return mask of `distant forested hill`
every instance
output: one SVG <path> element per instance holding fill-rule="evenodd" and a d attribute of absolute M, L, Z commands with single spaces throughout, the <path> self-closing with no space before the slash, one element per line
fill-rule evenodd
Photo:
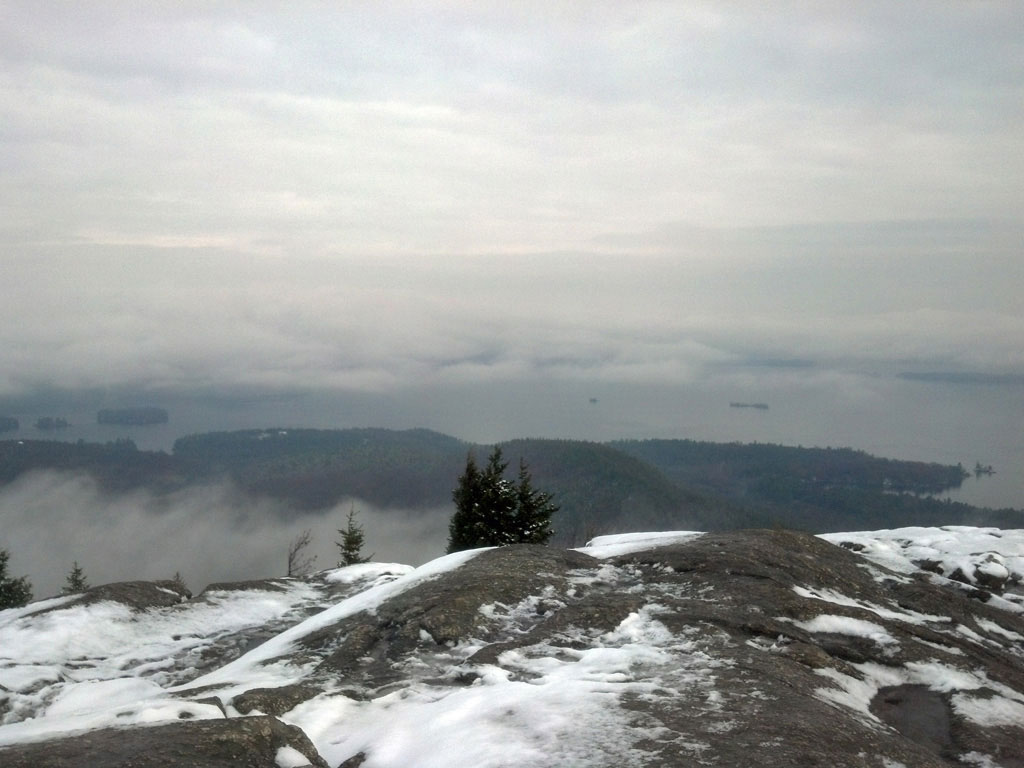
<path fill-rule="evenodd" d="M 561 509 L 555 519 L 556 543 L 568 545 L 582 543 L 596 535 L 620 531 L 685 529 L 702 530 L 761 527 L 768 522 L 766 518 L 723 497 L 685 483 L 673 482 L 659 467 L 610 445 L 582 441 L 519 439 L 501 445 L 512 470 L 520 456 L 528 463 L 535 486 L 553 493 Z"/>
<path fill-rule="evenodd" d="M 455 438 L 423 429 L 400 431 L 376 429 L 318 430 L 313 429 L 266 429 L 192 435 L 175 441 L 173 456 L 190 467 L 196 479 L 210 480 L 226 474 L 246 490 L 285 499 L 306 510 L 329 507 L 346 497 L 358 497 L 380 506 L 429 507 L 447 504 L 471 446 Z"/>
<path fill-rule="evenodd" d="M 914 493 L 937 493 L 959 485 L 969 475 L 962 466 L 880 458 L 851 448 L 807 448 L 758 443 L 716 443 L 686 440 L 642 440 L 638 441 L 615 441 L 609 445 L 658 467 L 677 482 L 694 484 L 730 494 L 746 491 L 769 478 L 786 478 L 795 482 L 824 486 L 848 486 L 871 490 L 902 491 Z"/>
<path fill-rule="evenodd" d="M 555 517 L 556 544 L 573 545 L 599 534 L 616 531 L 682 529 L 719 530 L 752 527 L 787 527 L 819 532 L 943 524 L 964 524 L 1024 528 L 1024 511 L 986 510 L 926 496 L 958 485 L 965 475 L 962 467 L 879 458 L 851 449 L 817 449 L 757 444 L 724 444 L 677 440 L 619 441 L 605 444 L 583 441 L 522 439 L 501 444 L 513 473 L 521 456 L 528 464 L 536 487 L 553 493 L 560 510 Z M 483 463 L 493 446 L 476 445 L 428 430 L 349 429 L 345 430 L 265 429 L 192 435 L 177 440 L 172 453 L 138 451 L 131 442 L 96 444 L 49 441 L 0 441 L 0 485 L 32 470 L 47 469 L 88 472 L 110 492 L 144 486 L 158 492 L 227 478 L 249 494 L 278 498 L 297 510 L 327 510 L 347 498 L 358 498 L 381 508 L 430 509 L 451 506 L 451 493 L 470 451 Z"/>
<path fill-rule="evenodd" d="M 966 504 L 937 499 L 931 495 L 959 486 L 968 475 L 962 466 L 881 458 L 849 448 L 806 448 L 766 444 L 714 443 L 683 440 L 616 441 L 611 445 L 660 469 L 673 483 L 697 488 L 754 509 L 780 526 L 822 532 L 918 525 L 952 524 L 991 525 L 1016 528 L 1024 524 L 1024 512 L 1013 510 L 982 510 Z"/>
<path fill-rule="evenodd" d="M 172 457 L 162 452 L 139 451 L 131 440 L 120 440 L 104 443 L 66 442 L 50 440 L 0 440 L 0 486 L 12 482 L 27 472 L 42 470 L 85 472 L 93 476 L 101 487 L 109 491 L 123 491 L 145 486 L 160 492 L 188 485 L 190 479 L 184 467 Z"/>

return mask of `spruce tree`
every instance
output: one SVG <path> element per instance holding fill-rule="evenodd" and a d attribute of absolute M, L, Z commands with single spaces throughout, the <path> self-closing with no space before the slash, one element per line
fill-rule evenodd
<path fill-rule="evenodd" d="M 26 576 L 16 578 L 8 577 L 7 572 L 7 565 L 9 558 L 9 551 L 0 549 L 0 609 L 19 607 L 26 605 L 32 598 L 31 584 Z"/>
<path fill-rule="evenodd" d="M 64 595 L 81 592 L 88 590 L 90 586 L 85 578 L 84 571 L 76 560 L 71 570 L 66 577 L 66 582 L 61 591 Z"/>
<path fill-rule="evenodd" d="M 457 509 L 450 520 L 449 529 L 448 552 L 488 546 L 502 546 L 515 543 L 546 543 L 551 537 L 550 517 L 558 509 L 551 501 L 551 495 L 533 489 L 529 472 L 525 463 L 521 458 L 518 482 L 514 484 L 504 477 L 508 465 L 503 459 L 500 447 L 495 447 L 484 470 L 478 468 L 471 453 L 467 458 L 466 468 L 452 494 Z"/>
<path fill-rule="evenodd" d="M 341 541 L 335 542 L 341 552 L 338 567 L 353 565 L 368 562 L 371 558 L 362 556 L 362 549 L 365 537 L 362 526 L 356 522 L 356 513 L 353 505 L 348 515 L 346 529 L 339 529 L 338 532 L 342 537 Z"/>
<path fill-rule="evenodd" d="M 517 519 L 516 524 L 520 542 L 544 544 L 550 539 L 554 532 L 551 526 L 551 517 L 560 508 L 553 503 L 551 494 L 536 490 L 532 485 L 532 480 L 525 461 L 521 458 L 516 492 L 517 500 Z"/>
<path fill-rule="evenodd" d="M 476 545 L 482 498 L 482 475 L 476 464 L 473 453 L 467 455 L 466 467 L 453 493 L 456 510 L 449 522 L 449 538 L 447 552 L 452 552 L 472 548 Z"/>

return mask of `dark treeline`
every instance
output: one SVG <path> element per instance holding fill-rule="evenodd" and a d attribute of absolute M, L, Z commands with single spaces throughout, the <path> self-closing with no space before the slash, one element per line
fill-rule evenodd
<path fill-rule="evenodd" d="M 107 443 L 67 442 L 51 440 L 14 440 L 0 441 L 0 484 L 6 484 L 31 471 L 46 470 L 85 472 L 91 475 L 103 489 L 114 492 L 146 487 L 159 491 L 170 490 L 185 486 L 190 480 L 189 475 L 174 458 L 163 452 L 139 451 L 131 440 L 121 439 Z"/>
<path fill-rule="evenodd" d="M 381 506 L 432 507 L 449 503 L 454 485 L 471 445 L 454 438 L 427 430 L 396 431 L 379 429 L 317 430 L 311 429 L 273 429 L 210 433 L 185 437 L 174 442 L 173 455 L 193 470 L 197 479 L 212 480 L 225 475 L 246 490 L 287 500 L 294 505 L 307 510 L 327 508 L 348 497 L 358 497 Z"/>
<path fill-rule="evenodd" d="M 785 478 L 801 484 L 825 487 L 854 487 L 869 490 L 901 491 L 919 494 L 940 492 L 957 487 L 970 475 L 962 466 L 880 458 L 851 448 L 807 448 L 768 444 L 716 443 L 685 440 L 644 440 L 640 441 L 617 441 L 610 444 L 659 468 L 675 481 L 703 486 L 716 491 L 743 491 L 754 485 L 778 478 Z"/>
<path fill-rule="evenodd" d="M 666 529 L 716 530 L 779 526 L 820 532 L 920 525 L 962 524 L 1019 527 L 1024 523 L 1024 511 L 981 509 L 928 496 L 959 485 L 965 476 L 963 467 L 880 458 L 849 449 L 819 449 L 760 444 L 724 444 L 677 440 L 621 441 L 606 444 L 568 440 L 516 440 L 500 444 L 513 466 L 522 457 L 529 465 L 536 487 L 553 494 L 560 509 L 554 520 L 554 543 L 573 546 L 602 533 Z M 191 435 L 177 440 L 172 453 L 138 451 L 130 441 L 99 444 L 46 441 L 0 441 L 0 484 L 34 469 L 86 471 L 109 492 L 144 486 L 158 492 L 227 479 L 248 493 L 281 499 L 291 509 L 325 510 L 353 496 L 381 508 L 425 509 L 451 506 L 453 489 L 471 451 L 482 461 L 494 446 L 478 446 L 428 430 L 349 429 L 345 430 L 269 429 Z"/>

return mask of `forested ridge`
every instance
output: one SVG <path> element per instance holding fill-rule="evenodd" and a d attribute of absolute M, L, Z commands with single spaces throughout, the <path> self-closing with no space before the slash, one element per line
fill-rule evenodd
<path fill-rule="evenodd" d="M 788 527 L 820 532 L 929 524 L 1024 526 L 1024 511 L 981 509 L 928 496 L 959 485 L 966 474 L 961 466 L 881 458 L 847 448 L 807 448 L 766 444 L 714 443 L 684 440 L 650 440 L 601 443 L 574 440 L 518 439 L 499 444 L 514 465 L 521 457 L 529 464 L 536 487 L 553 494 L 560 509 L 554 518 L 555 544 L 574 544 L 606 532 L 676 528 L 719 530 L 752 527 Z M 227 478 L 245 492 L 280 499 L 296 510 L 325 510 L 350 497 L 384 508 L 430 509 L 451 506 L 453 488 L 470 452 L 481 460 L 493 449 L 428 430 L 342 429 L 261 429 L 191 435 L 177 440 L 171 453 L 138 450 L 129 440 L 105 444 L 51 441 L 0 441 L 0 485 L 33 470 L 83 471 L 92 475 L 103 489 L 115 492 L 144 487 L 159 493 Z"/>

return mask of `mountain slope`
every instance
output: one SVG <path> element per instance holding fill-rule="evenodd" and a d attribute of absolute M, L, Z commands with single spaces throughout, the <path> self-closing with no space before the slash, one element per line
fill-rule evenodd
<path fill-rule="evenodd" d="M 734 528 L 767 523 L 766 519 L 712 493 L 696 490 L 690 485 L 674 483 L 653 465 L 608 445 L 584 441 L 530 439 L 509 441 L 500 445 L 513 465 L 520 456 L 528 463 L 535 485 L 553 494 L 562 511 L 555 517 L 555 543 L 565 546 L 580 545 L 597 535 L 618 531 L 639 531 L 678 528 L 709 529 Z"/>
<path fill-rule="evenodd" d="M 600 533 L 687 527 L 721 531 L 749 527 L 781 527 L 820 532 L 905 525 L 966 524 L 1016 528 L 1024 524 L 1021 510 L 986 510 L 933 497 L 937 491 L 958 485 L 964 475 L 961 467 L 880 458 L 848 449 L 819 449 L 757 444 L 720 444 L 681 440 L 619 441 L 603 444 L 584 441 L 523 439 L 501 443 L 513 471 L 521 456 L 528 463 L 537 487 L 553 493 L 561 510 L 554 520 L 557 545 L 578 545 Z M 122 492 L 141 487 L 160 493 L 226 480 L 249 496 L 278 499 L 282 515 L 328 510 L 353 497 L 379 509 L 432 510 L 451 508 L 451 493 L 471 451 L 482 464 L 493 447 L 474 445 L 430 430 L 341 429 L 259 429 L 194 435 L 178 439 L 173 455 L 136 450 L 131 443 L 98 445 L 35 441 L 0 441 L 0 485 L 34 469 L 89 472 L 104 490 Z"/>
<path fill-rule="evenodd" d="M 1024 739 L 1024 595 L 1017 592 L 1024 569 L 1024 532 L 961 528 L 884 531 L 816 537 L 790 532 L 637 534 L 603 537 L 581 551 L 527 546 L 453 554 L 416 569 L 371 564 L 321 573 L 311 579 L 223 585 L 174 605 L 159 604 L 162 585 L 63 598 L 0 614 L 0 762 L 5 766 L 58 766 L 71 754 L 82 764 L 159 765 L 186 758 L 192 766 L 222 766 L 229 751 L 239 765 L 456 766 L 687 766 L 704 764 L 782 766 L 1020 766 Z M 106 736 L 114 725 L 125 727 L 120 740 Z M 118 601 L 132 594 L 134 608 Z"/>

